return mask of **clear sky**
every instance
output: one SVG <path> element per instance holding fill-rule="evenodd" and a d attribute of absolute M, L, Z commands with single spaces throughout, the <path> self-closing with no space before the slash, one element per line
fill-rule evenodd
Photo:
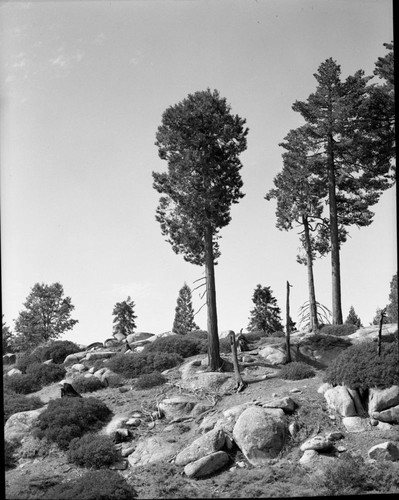
<path fill-rule="evenodd" d="M 86 344 L 112 337 L 113 305 L 130 295 L 135 304 L 137 331 L 160 333 L 172 329 L 178 293 L 185 281 L 193 290 L 204 269 L 185 262 L 164 239 L 154 215 L 160 195 L 152 188 L 152 171 L 166 170 L 166 162 L 159 159 L 154 141 L 163 111 L 197 90 L 218 89 L 231 105 L 233 112 L 246 119 L 249 130 L 247 151 L 241 155 L 245 197 L 232 208 L 232 222 L 221 231 L 221 257 L 215 270 L 219 330 L 247 328 L 255 285 L 270 286 L 284 315 L 287 279 L 291 284 L 291 315 L 296 322 L 299 307 L 308 299 L 306 267 L 295 262 L 300 240 L 296 231 L 282 232 L 275 227 L 276 202 L 263 199 L 273 185 L 273 178 L 282 168 L 282 148 L 278 146 L 289 130 L 303 123 L 291 107 L 295 100 L 305 100 L 316 87 L 315 73 L 321 63 L 331 56 L 341 66 L 343 79 L 360 68 L 371 76 L 377 58 L 386 54 L 383 43 L 393 40 L 391 0 L 220 0 L 64 1 L 0 2 L 1 182 L 2 304 L 5 321 L 11 329 L 34 283 L 61 283 L 75 306 L 72 317 L 80 322 L 62 338 Z M 353 228 L 341 252 L 343 318 L 352 304 L 365 326 L 371 322 L 377 308 L 388 304 L 389 284 L 397 268 L 396 227 L 396 189 L 389 190 L 375 207 L 375 220 L 369 228 Z M 331 269 L 329 256 L 315 262 L 316 299 L 331 309 Z M 206 306 L 195 316 L 199 327 L 206 329 Z M 200 290 L 192 292 L 194 309 L 201 308 Z"/>

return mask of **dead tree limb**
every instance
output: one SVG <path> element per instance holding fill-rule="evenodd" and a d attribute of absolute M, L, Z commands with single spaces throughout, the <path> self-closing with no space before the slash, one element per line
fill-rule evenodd
<path fill-rule="evenodd" d="M 236 380 L 236 384 L 234 388 L 235 392 L 240 392 L 245 389 L 248 385 L 242 378 L 240 373 L 239 368 L 237 353 L 237 348 L 235 339 L 235 335 L 234 331 L 230 331 L 229 336 L 230 334 L 230 340 L 234 370 Z"/>
<path fill-rule="evenodd" d="M 383 308 L 380 312 L 379 328 L 378 335 L 378 340 L 377 353 L 379 357 L 381 354 L 382 333 L 382 328 L 383 322 L 385 315 L 386 310 L 384 309 Z"/>

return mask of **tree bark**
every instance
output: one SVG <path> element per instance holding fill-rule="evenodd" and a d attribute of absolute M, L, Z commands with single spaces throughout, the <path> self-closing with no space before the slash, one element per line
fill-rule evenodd
<path fill-rule="evenodd" d="M 291 363 L 290 337 L 291 324 L 290 311 L 289 297 L 290 293 L 290 286 L 291 286 L 287 280 L 287 287 L 286 306 L 286 341 L 287 359 L 287 363 Z"/>
<path fill-rule="evenodd" d="M 381 354 L 382 333 L 382 330 L 383 320 L 385 316 L 385 310 L 384 309 L 380 312 L 379 329 L 378 334 L 377 353 L 379 357 Z"/>
<path fill-rule="evenodd" d="M 213 235 L 211 225 L 208 223 L 205 228 L 205 265 L 206 285 L 207 307 L 207 319 L 208 341 L 208 359 L 210 371 L 218 371 L 222 365 L 222 361 L 220 357 L 219 342 L 217 320 L 216 295 L 215 284 L 214 262 L 213 249 Z"/>
<path fill-rule="evenodd" d="M 240 373 L 239 368 L 237 353 L 237 348 L 235 339 L 235 335 L 234 331 L 230 331 L 230 341 L 231 345 L 232 357 L 234 369 L 236 381 L 236 384 L 234 388 L 237 392 L 240 392 L 246 388 L 248 384 L 243 380 Z"/>
<path fill-rule="evenodd" d="M 340 260 L 339 247 L 338 222 L 336 200 L 336 190 L 334 165 L 333 139 L 332 134 L 329 134 L 328 139 L 328 147 L 327 151 L 328 161 L 329 204 L 330 220 L 331 250 L 332 284 L 332 312 L 333 316 L 332 321 L 333 324 L 343 324 L 341 300 Z"/>
<path fill-rule="evenodd" d="M 309 298 L 310 324 L 312 332 L 317 332 L 319 325 L 318 326 L 317 306 L 316 301 L 314 280 L 313 269 L 313 261 L 309 227 L 308 218 L 303 215 L 302 219 L 304 227 L 305 242 L 305 246 L 307 261 L 308 286 Z"/>

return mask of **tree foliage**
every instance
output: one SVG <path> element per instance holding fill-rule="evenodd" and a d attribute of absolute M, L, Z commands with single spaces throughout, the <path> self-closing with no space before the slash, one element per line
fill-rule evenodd
<path fill-rule="evenodd" d="M 72 329 L 79 320 L 71 319 L 71 313 L 74 309 L 70 297 L 64 297 L 64 292 L 63 287 L 59 282 L 50 285 L 36 283 L 33 287 L 24 304 L 25 310 L 21 311 L 15 323 L 15 331 L 17 335 L 14 341 L 18 350 L 25 350 L 29 348 L 35 347 L 41 343 L 56 339 L 67 331 Z"/>
<path fill-rule="evenodd" d="M 180 289 L 178 298 L 177 299 L 177 305 L 175 309 L 175 316 L 172 331 L 181 334 L 185 334 L 195 330 L 199 329 L 194 320 L 194 310 L 192 304 L 192 295 L 190 287 L 185 283 L 181 289 Z"/>
<path fill-rule="evenodd" d="M 390 301 L 386 308 L 387 318 L 386 318 L 388 323 L 398 323 L 398 291 L 397 276 L 396 272 L 391 281 L 390 286 L 390 290 L 389 299 Z"/>
<path fill-rule="evenodd" d="M 377 203 L 381 193 L 392 185 L 392 172 L 391 163 L 394 136 L 389 122 L 378 118 L 379 113 L 385 110 L 388 117 L 387 92 L 369 84 L 371 77 L 366 77 L 361 69 L 342 82 L 340 66 L 331 58 L 321 64 L 315 76 L 318 85 L 314 93 L 310 94 L 306 101 L 296 101 L 293 105 L 293 110 L 300 113 L 305 120 L 305 124 L 301 129 L 306 139 L 305 143 L 308 147 L 307 164 L 311 169 L 312 176 L 316 176 L 320 182 L 325 184 L 328 188 L 325 200 L 328 205 L 328 225 L 320 225 L 317 236 L 319 243 L 331 249 L 333 311 L 333 323 L 342 324 L 340 269 L 340 245 L 346 238 L 349 226 L 355 225 L 359 227 L 371 224 L 374 213 L 368 208 Z"/>
<path fill-rule="evenodd" d="M 162 195 L 156 213 L 156 220 L 160 223 L 162 234 L 166 236 L 174 251 L 183 255 L 185 260 L 196 265 L 205 265 L 208 320 L 208 354 L 210 370 L 218 370 L 221 365 L 217 324 L 216 299 L 214 265 L 220 254 L 218 242 L 219 230 L 230 222 L 230 207 L 244 196 L 241 190 L 243 184 L 240 174 L 241 164 L 239 156 L 246 148 L 248 129 L 244 128 L 245 120 L 231 113 L 231 109 L 225 98 L 221 98 L 217 90 L 208 90 L 196 92 L 177 104 L 166 109 L 156 135 L 156 144 L 160 158 L 168 163 L 168 171 L 161 173 L 153 172 L 153 187 Z"/>
<path fill-rule="evenodd" d="M 9 352 L 13 352 L 12 343 L 12 333 L 9 327 L 4 320 L 4 315 L 2 315 L 2 349 L 3 355 Z"/>
<path fill-rule="evenodd" d="M 128 296 L 126 300 L 121 302 L 116 303 L 113 310 L 113 315 L 115 316 L 113 320 L 114 325 L 113 328 L 113 334 L 121 333 L 126 336 L 132 333 L 136 327 L 135 320 L 137 317 L 134 313 L 134 309 L 135 305 L 130 296 Z"/>
<path fill-rule="evenodd" d="M 360 319 L 357 315 L 355 311 L 353 306 L 351 304 L 348 315 L 345 321 L 346 324 L 350 324 L 354 325 L 359 328 L 363 326 Z"/>
<path fill-rule="evenodd" d="M 262 331 L 268 334 L 271 334 L 277 331 L 283 330 L 282 320 L 280 316 L 281 312 L 280 308 L 278 307 L 276 298 L 272 294 L 272 290 L 268 286 L 263 287 L 259 284 L 258 284 L 253 294 L 252 300 L 255 306 L 250 312 L 248 331 Z"/>

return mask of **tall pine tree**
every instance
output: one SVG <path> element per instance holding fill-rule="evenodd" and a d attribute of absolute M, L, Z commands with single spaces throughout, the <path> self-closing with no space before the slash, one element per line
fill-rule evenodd
<path fill-rule="evenodd" d="M 382 192 L 390 186 L 392 181 L 390 160 L 393 151 L 387 144 L 387 133 L 374 118 L 375 101 L 372 87 L 367 85 L 371 77 L 365 77 L 364 72 L 360 70 L 342 82 L 340 65 L 330 58 L 320 65 L 315 75 L 318 85 L 315 92 L 311 94 L 306 101 L 296 101 L 293 106 L 293 110 L 299 112 L 305 120 L 304 131 L 312 146 L 312 152 L 314 172 L 328 187 L 327 201 L 329 210 L 328 233 L 325 226 L 320 226 L 319 237 L 321 241 L 328 236 L 331 255 L 333 324 L 342 324 L 340 261 L 340 245 L 342 241 L 342 228 L 347 232 L 347 227 L 352 225 L 365 226 L 371 224 L 374 213 L 368 208 L 377 203 Z"/>
<path fill-rule="evenodd" d="M 362 327 L 362 324 L 360 319 L 357 315 L 355 311 L 353 306 L 351 304 L 348 315 L 345 321 L 346 324 L 350 324 L 354 325 L 358 328 Z"/>
<path fill-rule="evenodd" d="M 194 310 L 192 304 L 192 295 L 190 287 L 185 283 L 181 289 L 180 289 L 178 298 L 177 299 L 177 305 L 175 311 L 175 316 L 172 331 L 179 334 L 186 334 L 194 330 L 198 330 L 199 328 L 194 321 Z"/>
<path fill-rule="evenodd" d="M 160 158 L 168 162 L 168 173 L 153 173 L 153 187 L 162 195 L 156 213 L 156 218 L 161 226 L 162 234 L 168 237 L 174 251 L 183 254 L 185 260 L 197 265 L 205 266 L 206 287 L 209 367 L 211 371 L 219 370 L 223 364 L 220 356 L 216 306 L 215 263 L 220 254 L 217 241 L 219 230 L 230 222 L 230 207 L 244 196 L 241 190 L 243 183 L 239 172 L 242 167 L 239 156 L 246 148 L 248 129 L 244 127 L 245 120 L 231 113 L 231 109 L 224 98 L 220 97 L 218 91 L 209 89 L 191 94 L 181 102 L 168 108 L 163 114 L 162 123 L 156 134 L 156 142 Z"/>

